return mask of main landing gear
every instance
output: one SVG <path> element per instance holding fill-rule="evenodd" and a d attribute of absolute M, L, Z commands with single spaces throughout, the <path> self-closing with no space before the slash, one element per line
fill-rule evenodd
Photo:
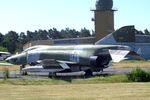
<path fill-rule="evenodd" d="M 25 65 L 21 65 L 20 68 L 20 74 L 23 75 L 27 75 L 27 72 L 22 70 L 24 67 L 25 69 Z"/>

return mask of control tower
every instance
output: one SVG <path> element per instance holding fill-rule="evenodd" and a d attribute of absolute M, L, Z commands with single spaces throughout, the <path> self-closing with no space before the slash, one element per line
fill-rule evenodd
<path fill-rule="evenodd" d="M 96 3 L 96 9 L 91 11 L 94 11 L 95 17 L 94 15 L 94 19 L 91 20 L 94 21 L 95 25 L 95 34 L 96 32 L 95 37 L 95 42 L 101 39 L 110 33 L 114 31 L 114 11 L 117 11 L 112 9 L 113 5 L 113 1 L 111 0 L 98 0 Z"/>

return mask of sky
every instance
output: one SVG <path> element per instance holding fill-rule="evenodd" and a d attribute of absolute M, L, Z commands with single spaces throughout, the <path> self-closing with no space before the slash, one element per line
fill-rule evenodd
<path fill-rule="evenodd" d="M 38 29 L 46 30 L 50 29 L 54 27 L 58 29 L 59 30 L 67 28 L 75 29 L 79 31 L 84 27 L 90 30 L 94 30 L 94 22 L 90 21 L 92 20 L 90 19 L 94 17 L 94 12 L 90 11 L 91 9 L 95 9 L 95 4 L 96 0 L 0 0 L 0 31 L 3 35 L 4 34 L 8 33 L 8 31 L 15 31 L 18 33 L 22 32 L 26 32 L 27 30 L 31 31 L 40 30 Z M 150 15 L 149 11 L 150 9 L 150 0 L 114 0 L 114 6 L 112 7 L 119 10 L 115 13 L 115 29 L 117 29 L 123 26 L 130 25 L 135 25 L 136 29 L 140 30 L 149 29 L 150 31 L 150 19 L 149 21 Z"/>

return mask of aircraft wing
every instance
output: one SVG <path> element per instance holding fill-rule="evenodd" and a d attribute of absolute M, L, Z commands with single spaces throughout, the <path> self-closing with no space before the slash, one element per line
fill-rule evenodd
<path fill-rule="evenodd" d="M 69 65 L 67 64 L 77 64 L 77 62 L 61 61 L 62 60 L 49 59 L 45 59 L 41 61 L 38 61 L 38 63 L 40 63 L 44 66 L 59 66 L 63 68 L 64 69 L 70 69 Z"/>

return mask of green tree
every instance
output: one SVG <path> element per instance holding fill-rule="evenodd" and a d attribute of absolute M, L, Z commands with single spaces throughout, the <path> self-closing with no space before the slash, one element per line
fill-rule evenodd
<path fill-rule="evenodd" d="M 0 46 L 0 51 L 3 52 L 8 52 L 8 49 L 4 47 Z"/>
<path fill-rule="evenodd" d="M 18 43 L 17 45 L 18 41 L 18 34 L 17 33 L 13 31 L 9 31 L 4 37 L 3 44 L 3 46 L 7 48 L 10 53 L 14 53 L 16 50 Z"/>
<path fill-rule="evenodd" d="M 4 39 L 4 36 L 1 32 L 0 35 L 0 44 L 1 46 Z"/>
<path fill-rule="evenodd" d="M 34 32 L 28 31 L 27 32 L 27 41 L 29 41 L 33 40 L 31 41 L 35 40 L 34 37 L 37 37 L 32 33 Z"/>
<path fill-rule="evenodd" d="M 0 46 L 7 48 L 9 52 L 13 53 L 17 51 L 22 51 L 24 44 L 30 41 L 40 40 L 55 39 L 67 38 L 71 38 L 86 37 L 93 36 L 94 32 L 93 31 L 91 35 L 89 30 L 85 28 L 81 29 L 81 31 L 80 32 L 75 30 L 76 29 L 71 29 L 69 28 L 63 29 L 60 31 L 59 32 L 56 28 L 52 28 L 52 29 L 47 30 L 49 31 L 39 29 L 38 32 L 36 29 L 34 32 L 28 31 L 27 30 L 26 34 L 23 32 L 22 32 L 18 35 L 19 34 L 14 31 L 10 31 L 6 34 L 4 36 L 1 32 L 0 35 Z"/>
<path fill-rule="evenodd" d="M 45 30 L 41 30 L 41 29 L 37 31 L 35 35 L 37 35 L 37 40 L 47 40 L 48 38 L 48 32 Z"/>
<path fill-rule="evenodd" d="M 91 36 L 90 31 L 88 29 L 84 28 L 82 29 L 81 30 L 79 36 L 80 37 L 87 37 Z"/>
<path fill-rule="evenodd" d="M 23 46 L 26 45 L 24 44 L 28 42 L 27 37 L 24 32 L 21 32 L 18 38 L 18 41 L 16 50 L 17 52 L 21 52 L 23 50 Z"/>
<path fill-rule="evenodd" d="M 52 28 L 54 29 L 50 29 L 49 32 L 49 37 L 51 37 L 53 39 L 57 39 L 61 38 L 60 33 L 56 28 Z"/>
<path fill-rule="evenodd" d="M 145 29 L 144 31 L 145 35 L 150 35 L 150 31 L 149 33 L 148 29 Z"/>

